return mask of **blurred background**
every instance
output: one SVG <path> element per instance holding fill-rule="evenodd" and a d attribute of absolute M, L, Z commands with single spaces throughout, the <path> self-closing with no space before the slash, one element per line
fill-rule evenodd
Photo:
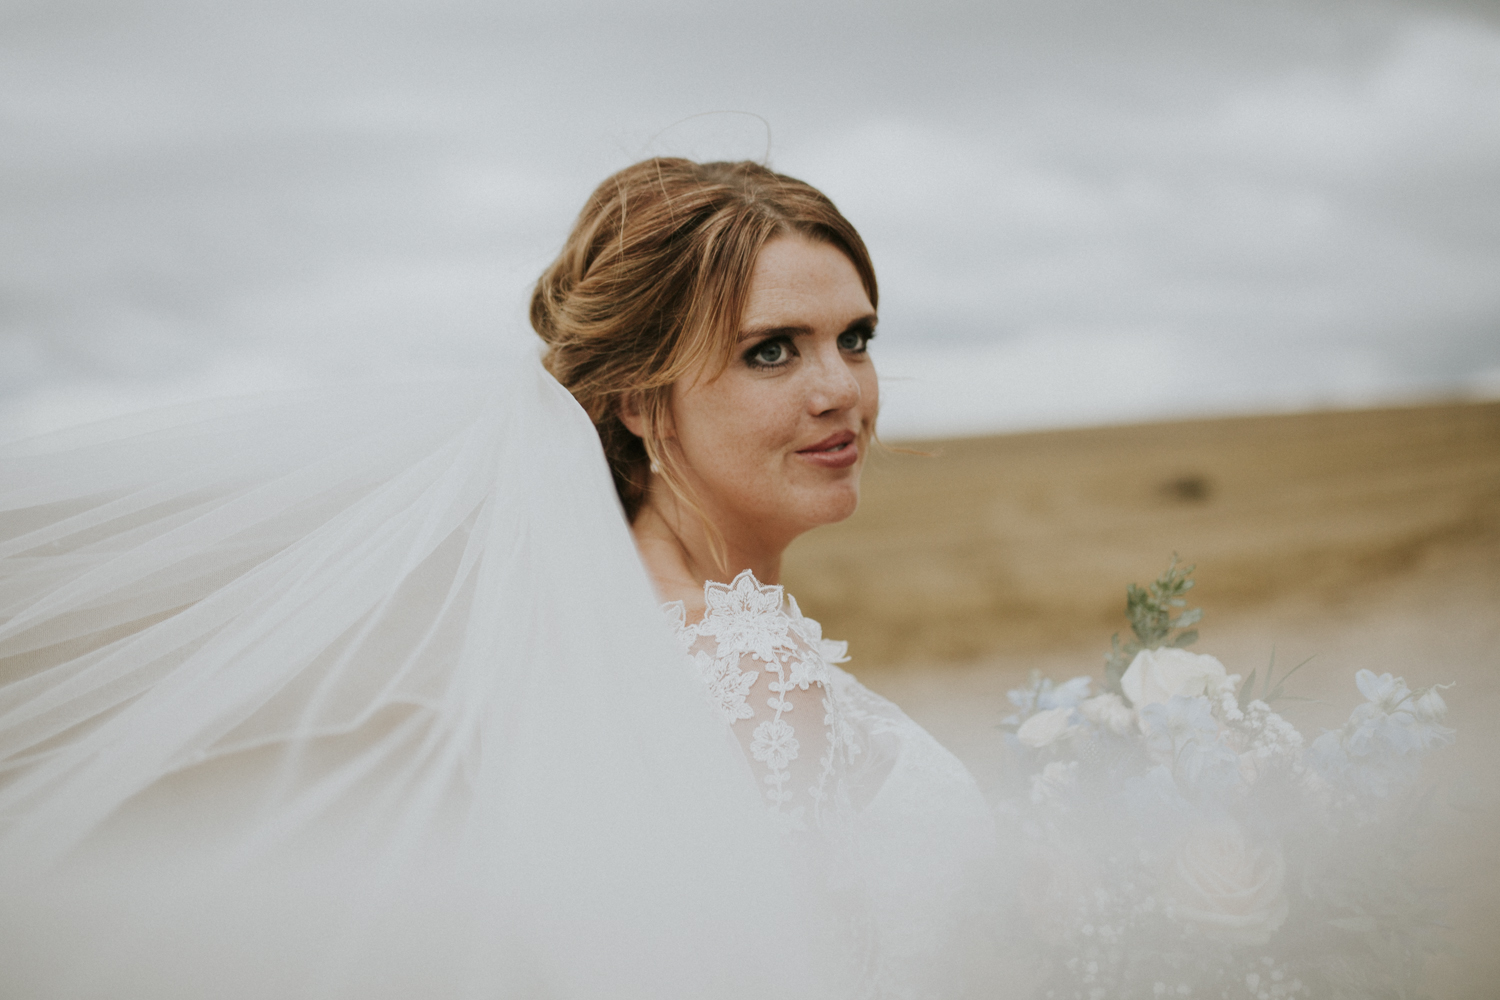
<path fill-rule="evenodd" d="M 650 154 L 763 159 L 826 190 L 867 237 L 881 274 L 887 437 L 939 436 L 1156 418 L 1500 395 L 1500 4 L 1363 0 L 1103 0 L 755 3 L 459 0 L 268 0 L 251 5 L 185 0 L 2 0 L 0 33 L 0 419 L 40 427 L 109 407 L 132 391 L 192 393 L 336 373 L 475 364 L 506 338 L 526 339 L 524 298 L 592 187 L 611 171 Z"/>
<path fill-rule="evenodd" d="M 881 276 L 882 436 L 929 453 L 875 455 L 858 515 L 797 543 L 785 580 L 831 636 L 852 639 L 853 671 L 940 735 L 991 789 L 1004 780 L 1003 693 L 1037 667 L 1057 679 L 1098 673 L 1129 582 L 1153 579 L 1175 550 L 1200 567 L 1203 643 L 1235 672 L 1317 655 L 1295 720 L 1309 736 L 1347 714 L 1358 667 L 1404 674 L 1414 685 L 1459 680 L 1448 696 L 1458 730 L 1442 827 L 1448 863 L 1433 876 L 1458 886 L 1455 948 L 1435 966 L 1439 996 L 1484 995 L 1500 975 L 1491 940 L 1500 929 L 1496 711 L 1500 706 L 1500 6 L 1492 0 L 1110 0 L 692 3 L 263 0 L 257 3 L 0 0 L 0 437 L 16 436 L 172 400 L 341 377 L 483 367 L 529 339 L 525 298 L 590 190 L 609 172 L 649 155 L 760 159 L 825 189 L 867 238 Z"/>

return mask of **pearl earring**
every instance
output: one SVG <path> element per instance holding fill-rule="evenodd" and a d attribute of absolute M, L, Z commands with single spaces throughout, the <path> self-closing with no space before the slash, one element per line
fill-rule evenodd
<path fill-rule="evenodd" d="M 662 470 L 660 464 L 654 460 L 650 464 L 650 471 L 654 474 L 660 474 Z"/>

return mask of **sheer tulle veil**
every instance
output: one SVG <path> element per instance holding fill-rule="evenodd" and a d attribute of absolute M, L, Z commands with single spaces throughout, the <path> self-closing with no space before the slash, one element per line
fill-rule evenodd
<path fill-rule="evenodd" d="M 5 995 L 86 997 L 265 996 L 828 996 L 827 936 L 843 933 L 765 817 L 741 752 L 709 708 L 662 619 L 620 511 L 593 426 L 573 399 L 527 354 L 490 377 L 290 392 L 177 407 L 12 444 L 0 451 L 0 960 Z"/>

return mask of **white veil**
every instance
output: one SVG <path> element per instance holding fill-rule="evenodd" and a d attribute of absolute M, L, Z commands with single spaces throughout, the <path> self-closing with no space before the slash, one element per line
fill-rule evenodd
<path fill-rule="evenodd" d="M 637 558 L 593 427 L 575 401 L 528 355 L 499 377 L 294 393 L 179 407 L 51 435 L 0 449 L 0 994 L 31 997 L 378 996 L 828 996 L 836 924 L 763 813 L 743 758 L 674 644 Z"/>

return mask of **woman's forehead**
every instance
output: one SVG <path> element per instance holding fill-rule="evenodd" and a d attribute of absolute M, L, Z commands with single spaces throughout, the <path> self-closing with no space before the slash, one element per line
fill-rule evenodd
<path fill-rule="evenodd" d="M 795 235 L 776 237 L 763 247 L 751 275 L 742 330 L 771 326 L 812 326 L 817 321 L 841 315 L 845 321 L 874 311 L 855 267 L 843 252 L 830 244 Z"/>

